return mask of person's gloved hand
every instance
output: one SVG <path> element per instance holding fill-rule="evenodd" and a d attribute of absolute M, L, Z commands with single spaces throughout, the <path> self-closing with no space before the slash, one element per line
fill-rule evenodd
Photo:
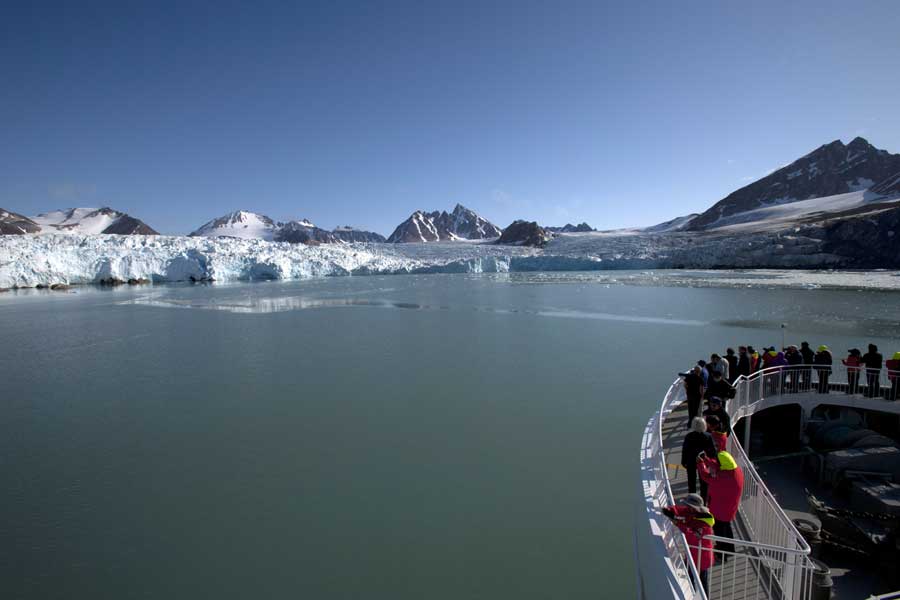
<path fill-rule="evenodd" d="M 671 508 L 665 507 L 667 508 L 663 508 L 661 512 L 667 517 L 671 519 L 672 518 L 674 518 L 675 514 L 673 510 Z"/>

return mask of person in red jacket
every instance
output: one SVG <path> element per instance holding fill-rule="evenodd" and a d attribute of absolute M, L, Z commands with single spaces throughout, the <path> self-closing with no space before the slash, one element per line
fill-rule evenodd
<path fill-rule="evenodd" d="M 888 371 L 887 372 L 888 378 L 891 384 L 889 400 L 896 400 L 900 399 L 900 352 L 896 352 L 891 359 L 885 361 L 885 365 Z"/>
<path fill-rule="evenodd" d="M 842 363 L 847 367 L 847 373 L 848 385 L 847 394 L 856 394 L 858 391 L 858 383 L 861 370 L 861 351 L 855 348 L 848 350 L 849 354 L 846 359 L 842 359 Z"/>
<path fill-rule="evenodd" d="M 705 591 L 709 592 L 709 570 L 713 565 L 714 560 L 713 551 L 713 540 L 704 539 L 714 533 L 715 520 L 700 495 L 694 493 L 686 495 L 678 504 L 661 509 L 663 514 L 673 521 L 685 536 L 688 545 L 690 549 L 691 558 L 700 575 L 701 583 Z"/>
<path fill-rule="evenodd" d="M 716 457 L 698 456 L 698 473 L 703 481 L 707 482 L 708 490 L 710 511 L 715 519 L 714 532 L 717 536 L 727 538 L 734 538 L 731 523 L 735 517 L 740 503 L 744 481 L 743 472 L 729 453 L 725 451 L 719 451 Z M 726 552 L 734 552 L 734 545 L 727 543 L 720 543 L 719 548 Z M 729 559 L 727 554 L 725 560 Z"/>
<path fill-rule="evenodd" d="M 706 417 L 707 431 L 711 436 L 714 442 L 717 452 L 727 450 L 727 433 L 723 432 L 721 421 L 716 415 L 710 415 Z"/>

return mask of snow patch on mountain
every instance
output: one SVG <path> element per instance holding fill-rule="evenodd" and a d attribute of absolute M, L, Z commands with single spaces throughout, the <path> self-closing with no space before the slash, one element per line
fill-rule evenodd
<path fill-rule="evenodd" d="M 125 213 L 107 207 L 99 208 L 85 208 L 81 207 L 58 210 L 42 213 L 30 219 L 39 225 L 42 233 L 57 233 L 91 235 L 108 234 L 135 234 L 150 235 L 157 234 L 154 230 L 141 221 Z"/>
<path fill-rule="evenodd" d="M 271 241 L 281 226 L 267 216 L 252 212 L 240 210 L 225 215 L 208 222 L 188 235 L 195 237 L 231 237 L 245 239 L 258 239 Z"/>

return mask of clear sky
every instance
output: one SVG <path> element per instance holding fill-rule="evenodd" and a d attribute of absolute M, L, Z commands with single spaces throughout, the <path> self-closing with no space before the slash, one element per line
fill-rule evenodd
<path fill-rule="evenodd" d="M 109 205 L 135 215 L 164 233 L 184 233 L 229 210 L 248 209 L 280 219 L 305 217 L 326 228 L 349 223 L 387 234 L 415 209 L 448 209 L 461 202 L 503 227 L 517 217 L 554 225 L 585 220 L 599 228 L 647 225 L 703 209 L 743 185 L 825 143 L 861 135 L 878 147 L 900 153 L 900 1 L 736 2 L 450 2 L 117 2 L 6 2 L 0 11 L 0 206 L 27 215 L 61 207 Z"/>

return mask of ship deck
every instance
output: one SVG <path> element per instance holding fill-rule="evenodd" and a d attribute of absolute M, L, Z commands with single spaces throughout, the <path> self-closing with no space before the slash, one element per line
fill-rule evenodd
<path fill-rule="evenodd" d="M 806 490 L 833 506 L 845 509 L 847 502 L 835 495 L 831 489 L 821 485 L 803 469 L 803 458 L 792 454 L 779 457 L 753 457 L 757 470 L 790 518 L 800 517 L 817 521 L 809 512 Z M 831 570 L 834 599 L 867 598 L 872 594 L 889 592 L 892 586 L 882 580 L 872 560 L 841 553 L 830 553 L 822 557 Z M 670 484 L 675 498 L 679 498 L 688 493 L 686 471 L 681 465 L 681 448 L 687 429 L 687 403 L 681 403 L 662 423 L 663 445 Z M 711 569 L 711 598 L 725 597 L 744 598 L 777 598 L 781 595 L 767 592 L 765 578 L 751 569 L 723 569 L 718 565 Z M 735 537 L 750 540 L 743 533 L 739 515 L 734 528 Z M 735 589 L 745 593 L 732 594 Z"/>
<path fill-rule="evenodd" d="M 763 574 L 759 573 L 752 560 L 736 557 L 737 564 L 730 564 L 725 569 L 720 563 L 710 569 L 710 584 L 709 597 L 713 599 L 722 597 L 733 598 L 737 600 L 760 600 L 781 597 L 772 590 L 772 585 Z M 680 405 L 667 416 L 662 425 L 663 445 L 670 484 L 674 498 L 680 498 L 688 493 L 688 484 L 685 470 L 681 465 L 681 451 L 684 438 L 687 431 L 688 411 L 686 402 Z M 751 540 L 744 536 L 739 521 L 734 524 L 734 537 Z"/>

